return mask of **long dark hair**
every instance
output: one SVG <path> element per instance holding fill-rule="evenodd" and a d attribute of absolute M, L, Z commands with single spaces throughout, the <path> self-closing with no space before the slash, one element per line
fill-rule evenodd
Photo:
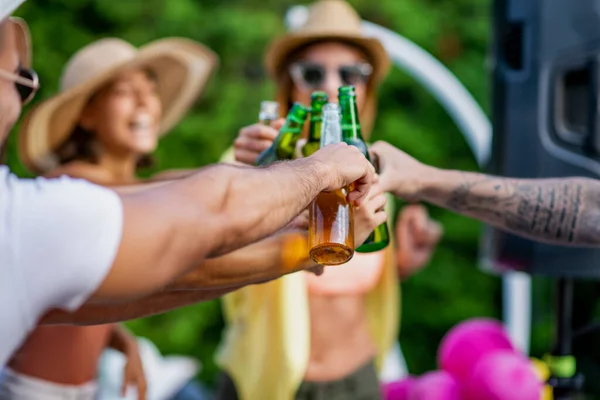
<path fill-rule="evenodd" d="M 97 164 L 99 161 L 99 150 L 94 133 L 77 125 L 66 141 L 61 144 L 55 152 L 58 158 L 60 166 L 75 161 L 82 161 Z M 151 167 L 155 164 L 154 158 L 150 155 L 142 155 L 137 162 L 136 168 L 141 169 Z"/>

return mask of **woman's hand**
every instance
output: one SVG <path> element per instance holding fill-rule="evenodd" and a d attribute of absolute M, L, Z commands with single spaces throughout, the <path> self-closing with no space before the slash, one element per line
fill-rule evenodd
<path fill-rule="evenodd" d="M 146 400 L 147 383 L 145 377 L 142 363 L 136 338 L 132 335 L 124 328 L 120 324 L 115 324 L 108 344 L 111 347 L 121 352 L 126 358 L 122 387 L 122 396 L 125 396 L 129 385 L 137 386 L 138 400 Z"/>
<path fill-rule="evenodd" d="M 359 206 L 354 208 L 354 237 L 355 247 L 359 247 L 366 240 L 376 227 L 383 223 L 387 220 L 387 214 L 384 209 L 386 202 L 386 198 L 385 193 L 380 185 L 377 183 L 372 186 L 370 191 L 367 195 L 367 199 Z"/>
<path fill-rule="evenodd" d="M 145 400 L 146 398 L 147 383 L 145 377 L 142 362 L 137 344 L 137 342 L 133 338 L 128 344 L 125 354 L 126 358 L 126 363 L 124 373 L 122 391 L 122 396 L 125 397 L 128 385 L 132 385 L 137 388 L 138 400 Z"/>
<path fill-rule="evenodd" d="M 396 226 L 397 258 L 399 275 L 401 279 L 405 279 L 423 268 L 429 261 L 437 244 L 440 239 L 443 232 L 441 225 L 429 217 L 427 210 L 423 205 L 413 204 L 404 207 L 400 213 Z"/>
<path fill-rule="evenodd" d="M 255 161 L 262 152 L 270 147 L 277 136 L 279 130 L 283 125 L 285 119 L 282 118 L 275 121 L 269 126 L 258 123 L 242 128 L 239 132 L 238 136 L 234 142 L 234 148 L 235 160 L 246 164 L 253 165 Z"/>

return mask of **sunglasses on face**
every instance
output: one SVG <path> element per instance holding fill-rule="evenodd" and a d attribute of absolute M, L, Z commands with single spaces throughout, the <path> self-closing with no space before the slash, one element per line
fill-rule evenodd
<path fill-rule="evenodd" d="M 335 71 L 338 75 L 339 81 L 344 85 L 355 85 L 367 82 L 372 73 L 372 66 L 365 62 L 349 65 L 343 65 L 332 71 L 321 64 L 300 61 L 292 64 L 290 67 L 290 74 L 295 83 L 299 86 L 302 86 L 312 90 L 322 88 L 324 83 L 327 78 L 328 73 Z"/>
<path fill-rule="evenodd" d="M 19 67 L 16 73 L 10 72 L 0 69 L 0 78 L 14 82 L 20 97 L 23 105 L 27 104 L 33 97 L 39 88 L 39 78 L 37 74 L 34 70 L 25 68 Z"/>

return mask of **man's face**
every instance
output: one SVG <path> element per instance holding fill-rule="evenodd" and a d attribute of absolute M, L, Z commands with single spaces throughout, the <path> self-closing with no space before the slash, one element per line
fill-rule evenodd
<path fill-rule="evenodd" d="M 14 82 L 10 80 L 0 78 L 0 147 L 3 145 L 10 131 L 20 116 L 21 110 L 21 100 Z M 0 21 L 0 69 L 12 73 L 17 73 L 19 65 L 19 59 L 16 41 L 15 30 L 14 24 L 7 20 Z"/>

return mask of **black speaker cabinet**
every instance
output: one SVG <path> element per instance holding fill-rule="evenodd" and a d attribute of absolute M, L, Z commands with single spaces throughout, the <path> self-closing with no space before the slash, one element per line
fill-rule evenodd
<path fill-rule="evenodd" d="M 488 172 L 504 176 L 524 178 L 579 176 L 600 178 L 600 103 L 598 97 L 600 86 L 600 0 L 494 0 L 493 63 L 493 153 Z M 528 240 L 487 227 L 483 239 L 482 254 L 484 265 L 494 271 L 521 270 L 534 274 L 558 276 L 600 278 L 600 250 L 551 246 Z"/>

